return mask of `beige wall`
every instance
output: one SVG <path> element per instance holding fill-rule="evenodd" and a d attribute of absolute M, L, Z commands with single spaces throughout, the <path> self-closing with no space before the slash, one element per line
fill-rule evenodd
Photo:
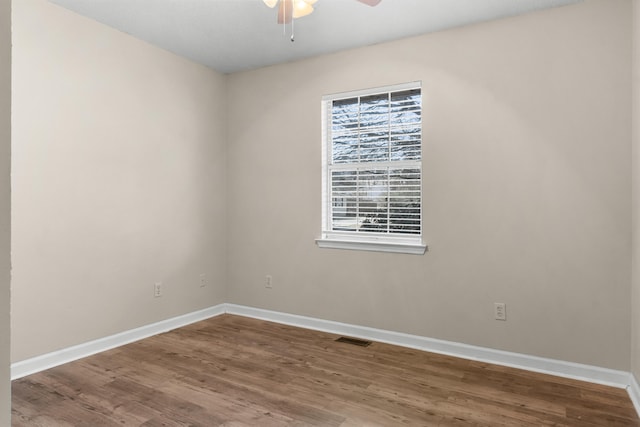
<path fill-rule="evenodd" d="M 630 338 L 631 171 L 630 164 L 631 2 L 625 0 L 588 2 L 500 21 L 388 43 L 229 76 L 228 206 L 229 230 L 229 302 L 547 357 L 619 369 L 629 370 Z M 424 113 L 424 226 L 429 253 L 419 256 L 320 249 L 313 243 L 320 231 L 320 101 L 321 95 L 416 80 L 422 80 Z M 493 321 L 493 302 L 507 303 L 508 322 Z M 264 275 L 273 275 L 273 289 L 264 289 Z"/>
<path fill-rule="evenodd" d="M 14 3 L 13 114 L 13 309 L 12 358 L 16 361 L 225 302 L 225 189 L 226 93 L 224 76 L 42 0 L 21 0 Z M 153 284 L 160 280 L 166 285 L 163 298 L 153 298 Z M 199 274 L 205 273 L 209 286 L 199 287 Z"/>
<path fill-rule="evenodd" d="M 632 141 L 633 181 L 633 194 L 632 237 L 633 241 L 632 270 L 632 297 L 631 301 L 632 307 L 631 325 L 632 330 L 631 343 L 631 369 L 636 378 L 640 380 L 640 0 L 633 0 L 633 75 L 632 89 L 633 97 L 632 121 L 633 131 Z"/>
<path fill-rule="evenodd" d="M 11 0 L 0 0 L 0 426 L 8 426 L 10 422 L 10 279 L 10 153 L 11 129 Z"/>

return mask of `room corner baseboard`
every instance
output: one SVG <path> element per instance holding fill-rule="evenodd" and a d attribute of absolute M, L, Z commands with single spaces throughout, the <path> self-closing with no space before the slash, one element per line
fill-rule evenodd
<path fill-rule="evenodd" d="M 621 388 L 630 388 L 630 373 L 616 370 L 511 352 L 424 337 L 319 319 L 232 304 L 226 304 L 226 313 L 233 314 L 337 334 L 344 335 L 442 354 L 531 371 Z"/>
<path fill-rule="evenodd" d="M 633 404 L 640 417 L 640 386 L 637 379 L 634 375 L 630 373 L 629 375 L 630 379 L 630 383 L 627 389 L 627 391 Z"/>
<path fill-rule="evenodd" d="M 225 313 L 225 304 L 220 304 L 205 309 L 168 319 L 148 325 L 113 335 L 63 349 L 17 362 L 11 364 L 11 379 L 13 380 L 79 359 L 155 335 Z"/>

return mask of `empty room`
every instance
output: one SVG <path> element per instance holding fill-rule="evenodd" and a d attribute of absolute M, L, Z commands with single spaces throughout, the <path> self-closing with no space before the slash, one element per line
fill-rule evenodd
<path fill-rule="evenodd" d="M 0 426 L 541 426 L 640 426 L 640 2 L 635 0 L 0 0 Z"/>

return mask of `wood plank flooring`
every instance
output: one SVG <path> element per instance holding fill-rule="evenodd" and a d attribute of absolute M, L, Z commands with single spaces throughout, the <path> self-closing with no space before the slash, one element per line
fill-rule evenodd
<path fill-rule="evenodd" d="M 563 426 L 640 426 L 640 421 L 625 390 L 429 353 L 375 342 L 366 348 L 335 341 L 335 335 L 231 315 L 223 315 L 20 379 L 13 382 L 12 426 L 225 426 L 230 427 L 255 426 Z"/>

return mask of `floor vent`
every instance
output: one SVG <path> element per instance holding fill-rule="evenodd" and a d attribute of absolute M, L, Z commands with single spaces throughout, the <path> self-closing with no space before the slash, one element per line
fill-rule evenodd
<path fill-rule="evenodd" d="M 341 337 L 337 339 L 334 341 L 355 345 L 365 347 L 369 346 L 371 343 L 371 341 L 364 340 L 355 338 L 345 337 Z"/>

